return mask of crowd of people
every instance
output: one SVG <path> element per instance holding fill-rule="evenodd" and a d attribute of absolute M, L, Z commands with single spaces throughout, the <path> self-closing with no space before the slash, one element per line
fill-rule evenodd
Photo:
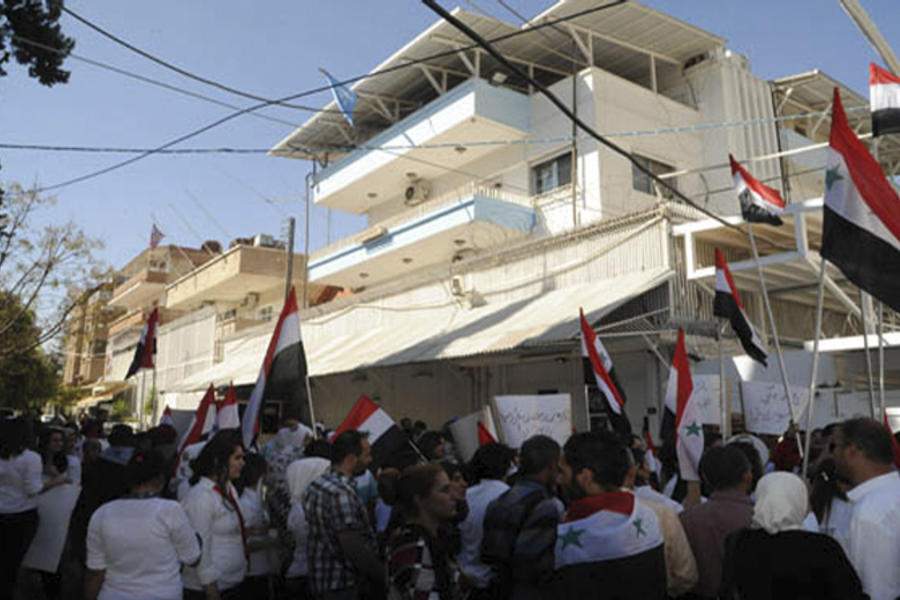
<path fill-rule="evenodd" d="M 126 600 L 219 599 L 424 600 L 582 598 L 647 599 L 758 599 L 823 598 L 893 600 L 900 597 L 900 485 L 890 431 L 876 421 L 857 417 L 814 432 L 808 480 L 800 476 L 799 450 L 790 431 L 771 449 L 757 437 L 744 433 L 726 441 L 710 433 L 699 467 L 702 482 L 681 481 L 673 453 L 646 447 L 643 437 L 603 431 L 575 433 L 561 445 L 545 435 L 533 435 L 516 450 L 496 442 L 482 444 L 466 463 L 459 460 L 448 430 L 431 431 L 421 422 L 402 421 L 407 441 L 375 465 L 367 433 L 350 429 L 332 437 L 288 418 L 275 436 L 259 448 L 244 448 L 239 430 L 221 430 L 178 454 L 176 430 L 167 424 L 139 434 L 120 424 L 104 438 L 97 422 L 74 426 L 39 425 L 21 417 L 0 421 L 0 600 L 21 598 Z M 39 499 L 63 486 L 80 486 L 56 562 L 39 568 L 24 560 L 40 529 Z"/>

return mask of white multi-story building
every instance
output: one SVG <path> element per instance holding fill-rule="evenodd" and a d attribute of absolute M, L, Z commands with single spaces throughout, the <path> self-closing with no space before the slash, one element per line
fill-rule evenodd
<path fill-rule="evenodd" d="M 609 349 L 628 398 L 628 413 L 634 423 L 660 407 L 670 347 L 679 324 L 689 329 L 691 350 L 701 358 L 715 355 L 711 268 L 714 246 L 721 246 L 733 263 L 750 317 L 766 337 L 761 298 L 746 236 L 678 200 L 624 158 L 580 130 L 546 98 L 443 20 L 428 28 L 351 87 L 359 97 L 352 128 L 331 104 L 277 144 L 271 154 L 317 158 L 312 194 L 317 205 L 367 217 L 366 229 L 312 253 L 308 265 L 309 282 L 353 289 L 354 294 L 305 310 L 302 323 L 316 416 L 334 426 L 361 392 L 377 397 L 392 416 L 423 418 L 432 426 L 479 408 L 495 394 L 565 392 L 572 394 L 574 425 L 583 431 L 596 407 L 586 403 L 579 347 L 578 309 L 582 307 Z M 781 339 L 795 349 L 812 335 L 821 217 L 813 173 L 784 169 L 783 149 L 800 141 L 799 123 L 818 122 L 810 136 L 827 132 L 828 117 L 804 117 L 776 124 L 776 116 L 812 112 L 784 101 L 787 79 L 771 83 L 754 76 L 747 59 L 726 49 L 724 39 L 635 2 L 602 9 L 589 0 L 563 0 L 522 27 L 458 9 L 453 14 L 489 41 L 507 58 L 553 92 L 583 120 L 703 208 L 740 223 L 726 158 L 777 157 L 750 163 L 754 175 L 780 190 L 795 174 L 784 228 L 758 227 L 760 249 L 770 272 Z M 830 335 L 855 332 L 857 305 L 836 273 L 829 270 L 825 326 Z M 851 112 L 861 128 L 867 127 L 867 114 Z M 556 20 L 554 27 L 533 28 Z"/>

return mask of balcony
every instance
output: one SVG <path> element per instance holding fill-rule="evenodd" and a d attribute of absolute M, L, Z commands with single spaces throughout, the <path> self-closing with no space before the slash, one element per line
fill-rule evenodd
<path fill-rule="evenodd" d="M 166 289 L 166 304 L 170 309 L 191 310 L 205 303 L 228 303 L 241 302 L 250 293 L 260 294 L 284 285 L 285 271 L 285 251 L 273 248 L 239 245 L 198 267 L 190 273 L 171 283 Z M 293 267 L 295 284 L 299 290 L 303 280 L 304 255 L 295 253 Z"/>
<path fill-rule="evenodd" d="M 165 289 L 168 276 L 167 272 L 144 269 L 114 289 L 112 297 L 109 301 L 110 306 L 122 307 L 130 309 L 134 309 L 149 306 L 160 296 Z"/>
<path fill-rule="evenodd" d="M 530 104 L 526 95 L 504 88 L 496 87 L 481 79 L 470 79 L 365 142 L 365 146 L 346 155 L 320 173 L 313 188 L 315 202 L 331 208 L 358 214 L 368 211 L 372 206 L 401 197 L 411 178 L 427 180 L 480 159 L 499 148 L 494 145 L 477 145 L 477 142 L 526 138 L 530 131 Z M 419 144 L 437 145 L 447 143 L 445 148 L 418 149 Z"/>
<path fill-rule="evenodd" d="M 493 247 L 528 236 L 535 224 L 535 211 L 529 198 L 496 189 L 470 185 L 394 216 L 353 236 L 349 236 L 311 255 L 309 266 L 309 280 L 313 282 L 349 288 L 374 285 L 424 267 L 451 263 L 485 248 Z"/>
<path fill-rule="evenodd" d="M 131 329 L 139 330 L 143 328 L 149 317 L 151 309 L 145 310 L 133 310 L 123 315 L 110 323 L 108 327 L 108 337 L 111 338 L 116 335 Z M 171 310 L 164 308 L 159 308 L 159 314 L 160 324 L 167 323 L 180 315 L 180 312 Z"/>

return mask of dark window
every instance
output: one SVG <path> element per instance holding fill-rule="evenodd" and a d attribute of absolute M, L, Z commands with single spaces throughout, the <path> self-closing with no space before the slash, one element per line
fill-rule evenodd
<path fill-rule="evenodd" d="M 532 167 L 532 186 L 533 194 L 539 195 L 558 188 L 562 187 L 571 183 L 572 158 L 570 151 Z"/>
<path fill-rule="evenodd" d="M 651 177 L 632 163 L 633 189 L 651 195 L 655 195 L 655 184 Z M 674 167 L 637 154 L 632 154 L 633 158 L 652 173 L 656 176 L 676 171 Z M 677 183 L 675 178 L 667 179 L 667 183 L 677 190 Z M 662 192 L 663 197 L 669 198 L 673 195 L 667 190 L 663 189 Z"/>

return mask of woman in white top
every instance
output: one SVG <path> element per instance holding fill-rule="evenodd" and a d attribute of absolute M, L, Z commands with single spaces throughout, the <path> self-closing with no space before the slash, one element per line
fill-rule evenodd
<path fill-rule="evenodd" d="M 247 598 L 265 598 L 268 594 L 268 577 L 272 571 L 268 555 L 269 543 L 269 519 L 264 505 L 262 480 L 266 470 L 266 461 L 260 454 L 247 454 L 241 476 L 235 483 L 240 495 L 239 500 L 247 535 L 250 554 L 247 575 L 242 586 L 242 595 Z"/>
<path fill-rule="evenodd" d="M 135 452 L 127 467 L 127 477 L 131 487 L 128 496 L 104 504 L 94 512 L 90 520 L 87 536 L 87 571 L 85 581 L 85 600 L 180 600 L 182 596 L 181 564 L 197 564 L 201 551 L 198 539 L 181 505 L 175 501 L 160 498 L 168 465 L 162 456 L 154 450 Z"/>
<path fill-rule="evenodd" d="M 246 574 L 249 556 L 245 526 L 233 481 L 239 477 L 244 464 L 244 450 L 239 429 L 227 429 L 218 432 L 204 447 L 192 465 L 191 488 L 182 502 L 191 524 L 202 540 L 202 556 L 199 564 L 193 568 L 186 568 L 183 574 L 186 600 L 223 600 L 240 597 L 240 586 Z"/>
<path fill-rule="evenodd" d="M 65 476 L 61 475 L 44 482 L 42 478 L 42 462 L 39 454 L 27 448 L 32 439 L 30 424 L 22 418 L 0 420 L 0 600 L 5 600 L 13 597 L 19 567 L 37 529 L 38 517 L 35 495 L 66 482 Z"/>
<path fill-rule="evenodd" d="M 308 575 L 307 550 L 307 541 L 309 529 L 302 503 L 303 495 L 311 483 L 329 469 L 330 461 L 324 458 L 310 457 L 295 461 L 288 466 L 286 473 L 287 482 L 291 497 L 291 509 L 288 516 L 287 524 L 294 536 L 294 546 L 293 559 L 285 575 L 287 587 L 297 598 L 309 598 L 305 581 Z"/>

